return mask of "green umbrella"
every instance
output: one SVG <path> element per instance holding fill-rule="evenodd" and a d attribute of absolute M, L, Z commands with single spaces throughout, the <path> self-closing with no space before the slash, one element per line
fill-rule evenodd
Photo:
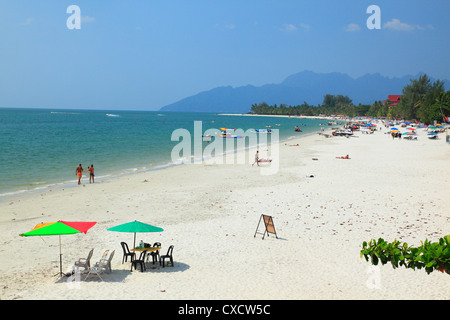
<path fill-rule="evenodd" d="M 134 243 L 133 248 L 135 248 L 136 237 L 136 233 L 141 232 L 139 233 L 150 232 L 162 232 L 163 230 L 162 228 L 158 227 L 148 224 L 140 222 L 135 220 L 135 221 L 123 224 L 107 229 L 109 231 L 123 232 L 134 233 Z"/>

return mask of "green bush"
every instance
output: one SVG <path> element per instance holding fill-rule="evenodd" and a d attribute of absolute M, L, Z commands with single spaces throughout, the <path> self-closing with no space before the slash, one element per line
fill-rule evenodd
<path fill-rule="evenodd" d="M 383 265 L 390 262 L 394 268 L 401 266 L 415 270 L 425 268 L 425 271 L 429 274 L 435 270 L 445 271 L 450 275 L 450 235 L 440 238 L 438 242 L 431 242 L 427 240 L 421 242 L 421 246 L 417 247 L 410 246 L 406 243 L 401 243 L 395 239 L 390 243 L 380 238 L 378 240 L 372 239 L 368 242 L 364 241 L 360 253 L 361 259 L 363 255 L 367 262 L 369 259 L 373 265 L 378 265 L 379 261 Z"/>

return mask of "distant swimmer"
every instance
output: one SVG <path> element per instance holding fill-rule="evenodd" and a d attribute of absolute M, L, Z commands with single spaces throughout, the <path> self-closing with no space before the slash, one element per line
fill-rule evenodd
<path fill-rule="evenodd" d="M 350 155 L 345 155 L 347 156 L 335 157 L 338 159 L 350 159 L 349 156 Z"/>
<path fill-rule="evenodd" d="M 94 168 L 92 163 L 90 168 L 89 166 L 88 168 L 87 172 L 88 171 L 90 176 L 89 179 L 90 184 L 92 180 L 92 183 L 96 182 L 94 180 Z"/>
<path fill-rule="evenodd" d="M 83 169 L 81 164 L 79 164 L 79 165 L 76 169 L 76 174 L 78 177 L 78 184 L 82 183 L 81 182 L 81 180 Z"/>

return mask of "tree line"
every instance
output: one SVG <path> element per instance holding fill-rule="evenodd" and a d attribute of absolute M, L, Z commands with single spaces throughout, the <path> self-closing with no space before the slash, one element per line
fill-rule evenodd
<path fill-rule="evenodd" d="M 315 106 L 305 102 L 300 105 L 293 105 L 279 104 L 269 105 L 264 102 L 252 105 L 250 113 L 259 114 L 282 115 L 301 115 L 308 116 L 331 115 L 340 115 L 352 117 L 365 116 L 370 117 L 394 119 L 403 119 L 416 120 L 428 124 L 432 124 L 435 120 L 439 122 L 444 121 L 443 117 L 450 117 L 450 91 L 445 91 L 444 82 L 439 80 L 432 83 L 428 76 L 425 74 L 416 79 L 411 79 L 409 83 L 402 89 L 402 96 L 398 105 L 391 105 L 392 101 L 387 100 L 381 101 L 376 101 L 371 105 L 364 105 L 362 104 L 354 105 L 348 96 L 325 94 L 322 104 Z"/>

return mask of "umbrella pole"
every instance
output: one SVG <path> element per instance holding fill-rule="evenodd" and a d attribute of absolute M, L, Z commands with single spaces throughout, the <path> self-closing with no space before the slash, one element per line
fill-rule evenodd
<path fill-rule="evenodd" d="M 62 277 L 62 258 L 61 243 L 61 235 L 59 235 L 59 240 L 60 256 L 60 277 Z"/>
<path fill-rule="evenodd" d="M 134 233 L 134 242 L 133 249 L 136 248 L 136 244 L 135 246 L 136 240 L 136 233 Z"/>

